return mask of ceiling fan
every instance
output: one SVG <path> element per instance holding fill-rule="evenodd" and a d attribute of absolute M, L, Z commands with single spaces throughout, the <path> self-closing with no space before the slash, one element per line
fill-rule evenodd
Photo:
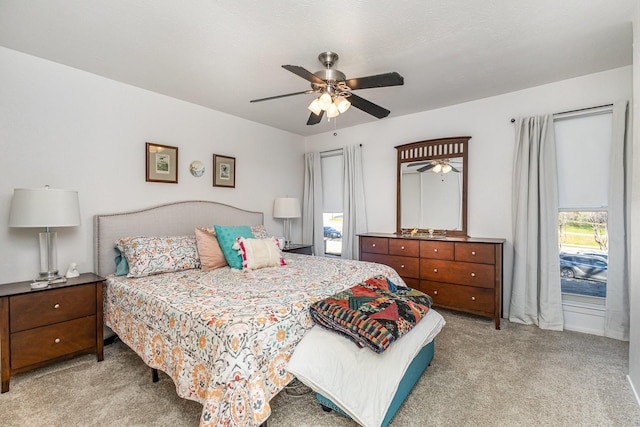
<path fill-rule="evenodd" d="M 411 167 L 425 165 L 415 170 L 420 173 L 430 170 L 435 173 L 442 173 L 446 174 L 452 171 L 458 173 L 460 172 L 460 170 L 452 166 L 453 161 L 449 159 L 440 159 L 436 160 L 433 160 L 408 164 L 407 167 Z"/>
<path fill-rule="evenodd" d="M 404 79 L 399 73 L 393 72 L 351 79 L 347 80 L 345 74 L 336 69 L 332 68 L 339 58 L 336 53 L 327 51 L 319 54 L 318 59 L 325 68 L 314 73 L 310 72 L 304 68 L 296 65 L 282 65 L 283 68 L 303 78 L 311 83 L 311 89 L 309 90 L 251 100 L 252 103 L 276 99 L 301 94 L 319 94 L 308 107 L 311 112 L 306 125 L 314 125 L 320 122 L 326 110 L 328 118 L 333 118 L 344 112 L 352 105 L 357 108 L 380 119 L 388 116 L 390 111 L 382 107 L 356 95 L 352 91 L 356 90 L 392 86 L 403 85 Z"/>

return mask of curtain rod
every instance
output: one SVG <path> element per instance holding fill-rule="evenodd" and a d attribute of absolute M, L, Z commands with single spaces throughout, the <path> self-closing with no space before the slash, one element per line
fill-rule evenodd
<path fill-rule="evenodd" d="M 607 104 L 605 104 L 597 106 L 571 110 L 555 113 L 553 113 L 554 116 L 559 115 L 573 113 L 592 110 L 601 108 L 606 107 L 611 107 L 614 105 L 611 103 Z M 513 123 L 517 120 L 514 118 L 510 119 L 511 123 Z"/>
<path fill-rule="evenodd" d="M 320 151 L 320 153 L 321 155 L 334 154 L 341 152 L 342 152 L 343 149 L 341 148 L 337 149 L 335 149 L 323 151 Z M 361 144 L 357 144 L 361 147 L 364 146 Z"/>

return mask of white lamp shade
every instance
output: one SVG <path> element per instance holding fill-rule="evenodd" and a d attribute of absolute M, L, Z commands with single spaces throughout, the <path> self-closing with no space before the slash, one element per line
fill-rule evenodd
<path fill-rule="evenodd" d="M 321 109 L 326 111 L 331 106 L 333 101 L 331 96 L 329 93 L 325 92 L 318 98 L 319 105 Z"/>
<path fill-rule="evenodd" d="M 279 198 L 275 199 L 274 204 L 273 218 L 299 218 L 301 215 L 300 204 L 298 198 Z"/>
<path fill-rule="evenodd" d="M 328 108 L 327 112 L 327 116 L 328 118 L 332 118 L 336 117 L 340 114 L 337 105 L 334 103 Z"/>
<path fill-rule="evenodd" d="M 343 113 L 348 110 L 351 104 L 345 97 L 341 96 L 340 96 L 336 98 L 335 103 L 337 105 L 339 113 Z"/>
<path fill-rule="evenodd" d="M 76 226 L 80 225 L 80 217 L 78 191 L 44 188 L 36 189 L 14 189 L 14 191 L 9 218 L 9 226 L 25 228 L 28 227 L 59 227 Z"/>

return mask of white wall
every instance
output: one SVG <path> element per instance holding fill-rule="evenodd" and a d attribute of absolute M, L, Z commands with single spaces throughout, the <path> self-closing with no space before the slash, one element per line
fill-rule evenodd
<path fill-rule="evenodd" d="M 37 276 L 39 266 L 38 229 L 12 229 L 7 226 L 13 188 L 50 187 L 79 190 L 82 226 L 58 229 L 58 267 L 64 271 L 71 260 L 78 262 L 80 271 L 92 271 L 93 215 L 148 207 L 167 202 L 183 200 L 213 200 L 264 213 L 267 230 L 282 236 L 282 222 L 271 217 L 274 197 L 287 195 L 301 198 L 303 169 L 303 138 L 298 136 L 104 78 L 78 70 L 0 47 L 0 218 L 0 283 L 31 279 Z M 145 141 L 179 147 L 179 184 L 145 183 Z M 237 157 L 236 189 L 212 187 L 212 157 L 213 153 Z M 188 165 L 194 160 L 201 160 L 208 168 L 202 178 L 190 176 Z M 298 240 L 300 223 L 296 219 L 294 239 Z"/>
<path fill-rule="evenodd" d="M 634 18 L 633 51 L 634 62 L 633 73 L 633 89 L 634 93 L 633 112 L 633 163 L 631 228 L 632 241 L 631 254 L 631 259 L 637 260 L 640 253 L 640 5 L 637 5 Z M 640 405 L 640 265 L 636 262 L 632 262 L 631 266 L 630 291 L 630 339 L 629 362 L 629 380 L 635 392 L 636 399 Z"/>
<path fill-rule="evenodd" d="M 332 149 L 356 143 L 363 143 L 364 180 L 367 205 L 368 229 L 372 232 L 394 232 L 396 221 L 395 203 L 396 187 L 396 153 L 395 146 L 411 142 L 442 137 L 471 136 L 469 144 L 468 235 L 476 237 L 505 238 L 504 267 L 503 316 L 508 316 L 510 295 L 513 251 L 511 235 L 511 190 L 514 126 L 509 120 L 514 117 L 552 113 L 606 104 L 619 99 L 632 99 L 632 66 L 621 68 L 440 109 L 396 118 L 392 116 L 388 118 L 340 131 L 336 135 L 332 132 L 305 138 L 307 151 Z M 351 109 L 347 114 L 365 114 Z M 360 95 L 366 97 L 365 90 Z"/>

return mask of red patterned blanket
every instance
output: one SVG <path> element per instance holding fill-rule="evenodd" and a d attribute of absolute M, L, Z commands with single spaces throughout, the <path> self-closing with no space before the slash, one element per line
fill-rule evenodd
<path fill-rule="evenodd" d="M 387 278 L 382 276 L 375 276 L 346 290 L 313 304 L 309 309 L 314 322 L 323 327 L 346 336 L 361 347 L 365 346 L 378 353 L 385 351 L 390 345 L 412 329 L 426 314 L 432 303 L 431 297 L 417 290 L 403 286 L 398 286 Z"/>

